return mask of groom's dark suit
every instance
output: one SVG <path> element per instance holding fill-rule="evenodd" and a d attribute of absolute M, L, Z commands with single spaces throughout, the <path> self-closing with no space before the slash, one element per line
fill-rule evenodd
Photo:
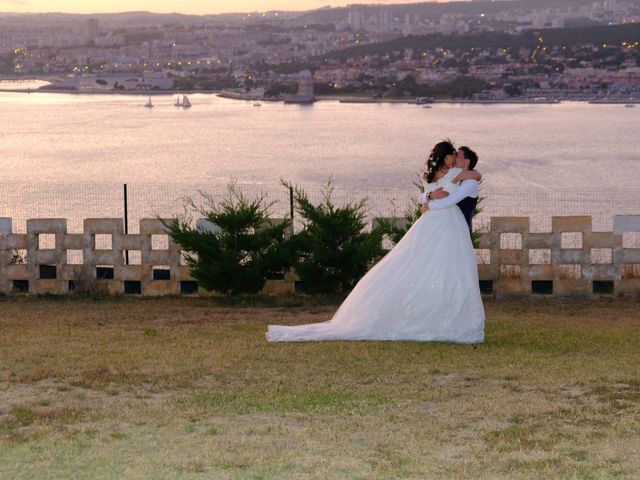
<path fill-rule="evenodd" d="M 462 212 L 469 227 L 470 233 L 472 230 L 472 220 L 475 209 L 477 205 L 478 199 L 477 197 L 465 197 L 464 199 L 457 203 L 457 205 Z"/>

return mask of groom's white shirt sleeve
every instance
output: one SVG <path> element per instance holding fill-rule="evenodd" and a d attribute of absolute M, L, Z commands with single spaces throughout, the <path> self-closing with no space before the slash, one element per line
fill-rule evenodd
<path fill-rule="evenodd" d="M 464 181 L 452 192 L 446 197 L 441 199 L 429 201 L 428 205 L 430 210 L 443 209 L 456 204 L 467 197 L 478 198 L 478 180 L 469 179 Z"/>

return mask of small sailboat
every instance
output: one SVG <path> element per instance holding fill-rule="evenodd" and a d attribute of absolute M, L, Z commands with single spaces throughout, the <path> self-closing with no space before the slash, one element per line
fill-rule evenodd
<path fill-rule="evenodd" d="M 148 101 L 144 106 L 147 108 L 153 108 L 154 106 L 151 99 L 151 96 L 149 95 Z"/>
<path fill-rule="evenodd" d="M 189 108 L 192 106 L 191 103 L 186 95 L 183 95 L 181 106 L 184 108 Z"/>
<path fill-rule="evenodd" d="M 181 107 L 182 105 L 181 101 L 180 100 L 180 96 L 178 95 L 176 99 L 176 101 L 174 105 L 176 106 L 174 107 Z"/>

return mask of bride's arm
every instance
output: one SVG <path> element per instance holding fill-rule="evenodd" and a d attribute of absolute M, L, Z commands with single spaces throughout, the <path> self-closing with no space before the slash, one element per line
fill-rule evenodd
<path fill-rule="evenodd" d="M 429 183 L 425 181 L 427 180 L 422 179 L 423 191 L 419 196 L 418 201 L 418 203 L 422 205 L 428 201 L 429 201 L 429 194 L 431 193 L 439 187 L 434 183 Z"/>
<path fill-rule="evenodd" d="M 457 182 L 460 181 L 473 179 L 474 180 L 480 181 L 482 177 L 482 175 L 479 171 L 473 170 L 462 170 L 453 180 L 453 182 Z"/>
<path fill-rule="evenodd" d="M 423 192 L 421 192 L 418 199 L 418 203 L 421 205 L 425 204 L 428 200 L 428 196 L 429 192 L 425 188 Z"/>

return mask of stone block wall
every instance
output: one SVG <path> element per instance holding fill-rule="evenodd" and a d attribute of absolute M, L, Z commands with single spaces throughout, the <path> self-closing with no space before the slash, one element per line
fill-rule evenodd
<path fill-rule="evenodd" d="M 12 219 L 0 218 L 0 293 L 23 291 L 33 294 L 66 294 L 90 284 L 95 284 L 113 294 L 126 293 L 155 296 L 174 294 L 206 294 L 192 277 L 183 261 L 180 246 L 172 241 L 161 221 L 157 219 L 140 220 L 140 234 L 125 234 L 122 219 L 85 219 L 82 233 L 67 233 L 67 221 L 63 219 L 32 219 L 27 221 L 27 234 L 12 233 Z M 593 232 L 591 217 L 552 217 L 552 232 L 531 233 L 528 217 L 492 217 L 489 230 L 482 236 L 477 253 L 480 282 L 483 292 L 498 295 L 563 295 L 640 294 L 640 216 L 614 216 L 614 232 Z M 269 294 L 294 292 L 295 276 L 290 273 L 281 280 L 269 280 L 263 292 Z"/>
<path fill-rule="evenodd" d="M 593 232 L 591 216 L 552 217 L 552 232 L 530 233 L 528 217 L 491 217 L 490 231 L 481 237 L 478 251 L 479 275 L 486 288 L 500 295 L 528 295 L 532 294 L 575 295 L 587 296 L 597 294 L 640 294 L 640 216 L 614 216 L 614 232 Z"/>

